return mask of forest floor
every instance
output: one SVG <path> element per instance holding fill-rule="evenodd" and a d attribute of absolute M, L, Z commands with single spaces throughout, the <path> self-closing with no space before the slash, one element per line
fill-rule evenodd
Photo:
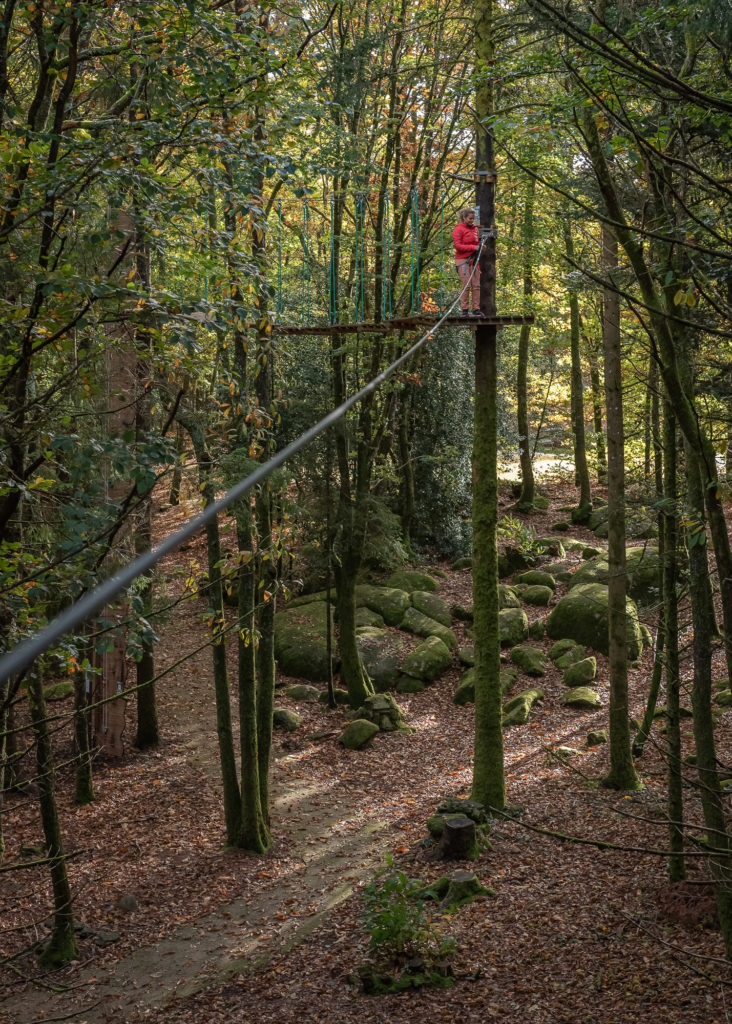
<path fill-rule="evenodd" d="M 562 674 L 551 667 L 539 683 L 546 699 L 534 707 L 528 724 L 505 732 L 507 797 L 522 813 L 494 825 L 491 850 L 469 866 L 495 894 L 434 922 L 456 942 L 454 988 L 375 996 L 363 995 L 346 980 L 367 958 L 361 890 L 390 855 L 408 875 L 429 883 L 446 871 L 418 845 L 428 818 L 443 795 L 470 795 L 473 707 L 455 707 L 452 698 L 460 673 L 458 665 L 421 694 L 399 697 L 414 734 L 379 734 L 363 752 L 347 751 L 336 742 L 348 712 L 278 696 L 277 704 L 294 707 L 305 719 L 297 734 L 276 734 L 272 768 L 274 849 L 266 858 L 225 849 L 209 650 L 203 649 L 157 684 L 163 746 L 145 754 L 129 746 L 123 760 L 95 765 L 95 803 L 75 808 L 68 774 L 59 773 L 60 814 L 66 842 L 77 917 L 93 933 L 80 935 L 80 962 L 52 975 L 39 976 L 31 954 L 4 960 L 42 935 L 43 927 L 27 925 L 48 915 L 49 889 L 29 871 L 1 875 L 3 939 L 0 1011 L 1 1024 L 35 1024 L 42 1021 L 222 1024 L 226 1022 L 409 1024 L 416 1018 L 470 1024 L 488 1020 L 608 1024 L 627 1022 L 707 1024 L 732 1020 L 732 977 L 717 930 L 706 858 L 688 857 L 688 882 L 670 886 L 667 880 L 663 738 L 656 726 L 638 767 L 644 788 L 634 793 L 613 793 L 595 784 L 608 767 L 608 748 L 585 746 L 587 732 L 607 725 L 607 709 L 582 713 L 562 706 Z M 180 604 L 160 631 L 158 672 L 205 641 L 201 600 Z M 7 866 L 19 862 L 21 846 L 41 841 L 34 801 L 25 796 L 6 809 Z M 470 603 L 471 571 L 456 572 L 448 572 L 439 592 L 448 603 Z M 652 656 L 630 672 L 631 715 L 642 715 Z M 732 713 L 726 712 L 716 733 L 720 760 L 732 765 Z M 172 578 L 175 566 L 204 565 L 202 541 L 196 542 L 165 566 Z M 685 816 L 693 826 L 702 820 L 689 768 Z M 156 527 L 164 533 L 188 513 L 183 508 L 161 512 Z M 557 839 L 535 828 L 620 846 L 613 850 Z M 572 501 L 573 491 L 556 483 L 551 490 L 552 507 Z M 598 655 L 598 692 L 608 702 L 606 659 Z M 559 516 L 551 512 L 531 519 L 541 536 Z M 568 764 L 552 753 L 561 744 L 579 749 Z M 692 731 L 683 724 L 683 756 L 694 751 Z M 572 533 L 596 545 L 595 536 L 578 529 Z M 135 711 L 128 711 L 128 738 Z M 684 663 L 685 686 L 692 672 Z"/>

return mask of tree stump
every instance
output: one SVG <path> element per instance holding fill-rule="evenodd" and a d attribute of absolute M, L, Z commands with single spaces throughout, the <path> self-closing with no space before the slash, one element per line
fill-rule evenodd
<path fill-rule="evenodd" d="M 476 836 L 476 823 L 464 814 L 445 818 L 445 825 L 438 851 L 440 859 L 455 860 L 473 860 L 477 858 L 479 851 Z"/>

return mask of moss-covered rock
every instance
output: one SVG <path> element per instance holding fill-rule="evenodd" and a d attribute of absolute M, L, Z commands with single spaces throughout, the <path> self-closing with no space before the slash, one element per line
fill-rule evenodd
<path fill-rule="evenodd" d="M 468 645 L 458 649 L 458 659 L 461 664 L 471 667 L 475 664 L 475 649 L 473 645 Z"/>
<path fill-rule="evenodd" d="M 503 707 L 503 718 L 502 722 L 503 728 L 525 724 L 528 720 L 530 711 L 534 703 L 544 698 L 544 690 L 531 688 L 523 691 L 506 702 Z"/>
<path fill-rule="evenodd" d="M 380 730 L 385 732 L 398 731 L 412 732 L 413 730 L 404 724 L 402 709 L 390 693 L 372 695 L 366 698 L 362 705 L 354 712 L 356 719 L 367 720 L 378 726 Z"/>
<path fill-rule="evenodd" d="M 447 605 L 440 597 L 433 593 L 426 591 L 413 591 L 411 595 L 413 607 L 430 618 L 449 628 L 452 626 L 452 617 L 449 609 Z"/>
<path fill-rule="evenodd" d="M 453 571 L 459 571 L 472 568 L 472 557 L 468 556 L 464 556 L 459 558 L 453 563 L 451 567 Z"/>
<path fill-rule="evenodd" d="M 574 587 L 554 607 L 547 620 L 547 634 L 553 639 L 572 638 L 578 643 L 593 647 L 607 655 L 608 651 L 608 588 L 598 583 Z M 636 604 L 628 597 L 626 604 L 626 633 L 628 656 L 631 661 L 639 660 L 643 648 Z"/>
<path fill-rule="evenodd" d="M 399 676 L 395 686 L 396 692 L 403 694 L 413 694 L 423 692 L 426 688 L 425 682 L 412 676 L 402 673 Z"/>
<path fill-rule="evenodd" d="M 466 704 L 475 702 L 475 668 L 471 668 L 462 675 L 452 701 L 457 705 L 462 706 Z M 499 680 L 502 694 L 508 693 L 514 686 L 518 677 L 518 669 L 514 667 L 507 667 L 500 670 Z"/>
<path fill-rule="evenodd" d="M 303 702 L 310 701 L 317 701 L 319 697 L 320 691 L 318 688 L 307 684 L 295 684 L 287 687 L 283 693 L 290 699 Z"/>
<path fill-rule="evenodd" d="M 546 607 L 549 603 L 553 595 L 553 591 L 550 587 L 538 585 L 527 586 L 521 596 L 525 604 L 532 606 L 541 606 Z"/>
<path fill-rule="evenodd" d="M 520 645 L 512 649 L 510 655 L 511 661 L 527 674 L 533 676 L 541 676 L 545 674 L 545 660 L 543 652 L 537 648 L 526 645 Z"/>
<path fill-rule="evenodd" d="M 286 731 L 295 731 L 302 723 L 302 717 L 295 712 L 289 709 L 275 707 L 273 711 L 273 727 L 277 729 L 282 729 Z"/>
<path fill-rule="evenodd" d="M 439 638 L 451 651 L 457 647 L 457 638 L 452 630 L 414 608 L 410 607 L 406 611 L 400 625 L 401 629 L 419 636 Z"/>
<path fill-rule="evenodd" d="M 499 634 L 501 646 L 513 647 L 528 638 L 528 618 L 522 608 L 507 608 L 499 610 Z"/>
<path fill-rule="evenodd" d="M 548 587 L 553 591 L 556 586 L 556 582 L 553 576 L 549 573 L 538 569 L 535 569 L 517 574 L 514 578 L 514 583 L 530 586 L 537 586 Z"/>
<path fill-rule="evenodd" d="M 596 531 L 597 527 L 608 522 L 609 514 L 609 508 L 606 504 L 605 506 L 598 506 L 593 509 L 588 519 L 587 524 L 588 528 L 592 531 Z"/>
<path fill-rule="evenodd" d="M 317 682 L 326 682 L 330 677 L 326 637 L 328 613 L 332 616 L 332 611 L 325 601 L 316 601 L 286 609 L 275 616 L 275 658 L 280 669 L 284 674 Z M 331 671 L 335 671 L 336 664 L 333 658 Z"/>
<path fill-rule="evenodd" d="M 574 645 L 554 660 L 556 667 L 563 671 L 567 669 L 572 665 L 585 659 L 586 657 L 586 648 L 582 645 L 578 645 L 571 641 L 570 642 Z"/>
<path fill-rule="evenodd" d="M 468 607 L 458 603 L 452 606 L 452 615 L 460 621 L 468 622 L 472 622 L 474 615 L 472 606 Z"/>
<path fill-rule="evenodd" d="M 571 524 L 570 522 L 564 520 L 553 523 L 550 528 L 554 531 L 561 532 L 566 532 L 570 530 Z"/>
<path fill-rule="evenodd" d="M 570 638 L 565 638 L 557 641 L 552 647 L 549 652 L 549 658 L 556 663 L 557 659 L 563 656 L 577 646 L 575 641 Z"/>
<path fill-rule="evenodd" d="M 732 707 L 732 690 L 721 690 L 713 698 L 715 703 L 721 707 Z"/>
<path fill-rule="evenodd" d="M 356 600 L 358 605 L 366 607 L 382 616 L 386 624 L 390 626 L 398 626 L 411 602 L 409 594 L 402 589 L 389 587 L 384 587 L 361 584 L 356 586 Z"/>
<path fill-rule="evenodd" d="M 43 692 L 45 700 L 49 702 L 62 701 L 73 694 L 73 684 L 71 680 L 61 680 L 44 687 Z"/>
<path fill-rule="evenodd" d="M 469 668 L 461 677 L 453 697 L 453 701 L 456 705 L 461 706 L 475 701 L 475 668 Z"/>
<path fill-rule="evenodd" d="M 430 682 L 436 679 L 450 667 L 452 659 L 449 649 L 439 637 L 429 636 L 425 641 L 421 643 L 405 658 L 402 668 L 404 673 L 418 679 Z"/>
<path fill-rule="evenodd" d="M 529 638 L 535 641 L 540 641 L 544 638 L 545 630 L 545 624 L 543 619 L 539 618 L 530 623 L 529 628 Z"/>
<path fill-rule="evenodd" d="M 594 680 L 596 676 L 597 669 L 596 660 L 593 656 L 577 661 L 566 668 L 564 675 L 564 685 L 571 688 L 580 687 Z"/>
<path fill-rule="evenodd" d="M 628 548 L 626 554 L 627 594 L 639 604 L 648 605 L 655 603 L 659 597 L 658 581 L 659 577 L 659 558 L 658 549 L 654 547 L 645 546 Z M 594 582 L 606 584 L 609 576 L 608 557 L 606 551 L 587 560 L 576 572 L 571 583 L 572 587 Z"/>
<path fill-rule="evenodd" d="M 348 724 L 339 738 L 339 742 L 349 749 L 356 750 L 362 749 L 379 731 L 379 726 L 369 720 L 363 719 L 356 719 Z"/>
<path fill-rule="evenodd" d="M 498 590 L 499 604 L 499 609 L 510 608 L 521 608 L 521 603 L 518 594 L 514 588 L 506 584 L 499 584 Z"/>
<path fill-rule="evenodd" d="M 554 558 L 564 558 L 567 550 L 567 546 L 559 537 L 542 537 L 536 539 L 535 546 L 544 554 Z"/>
<path fill-rule="evenodd" d="M 609 738 L 607 729 L 596 730 L 588 732 L 586 742 L 587 746 L 597 746 L 608 742 Z"/>
<path fill-rule="evenodd" d="M 563 543 L 564 547 L 567 552 L 581 552 L 586 546 L 585 542 L 574 538 L 564 538 Z"/>
<path fill-rule="evenodd" d="M 392 689 L 396 684 L 399 677 L 405 646 L 405 639 L 386 630 L 371 629 L 367 631 L 358 631 L 357 644 L 363 664 L 377 692 L 382 692 Z"/>
<path fill-rule="evenodd" d="M 374 627 L 379 628 L 384 626 L 384 618 L 378 613 L 364 606 L 356 608 L 355 623 L 357 627 Z"/>
<path fill-rule="evenodd" d="M 563 699 L 563 704 L 570 707 L 585 709 L 594 709 L 602 706 L 602 701 L 599 695 L 594 689 L 584 686 L 580 686 L 566 692 Z"/>
<path fill-rule="evenodd" d="M 598 557 L 607 556 L 607 552 L 603 548 L 589 545 L 582 545 L 582 556 L 583 560 L 589 560 Z"/>
<path fill-rule="evenodd" d="M 400 589 L 410 594 L 416 591 L 427 591 L 432 592 L 438 590 L 440 585 L 437 579 L 427 573 L 410 570 L 399 570 L 391 575 L 387 581 L 386 586 L 392 588 Z"/>
<path fill-rule="evenodd" d="M 535 556 L 526 553 L 514 546 L 510 545 L 506 545 L 503 550 L 498 552 L 498 563 L 499 577 L 509 576 L 521 570 L 530 568 L 536 561 Z"/>
<path fill-rule="evenodd" d="M 350 703 L 348 691 L 341 688 L 334 687 L 334 694 L 336 705 L 347 705 Z M 318 698 L 319 703 L 329 704 L 329 694 L 327 689 L 321 691 Z"/>

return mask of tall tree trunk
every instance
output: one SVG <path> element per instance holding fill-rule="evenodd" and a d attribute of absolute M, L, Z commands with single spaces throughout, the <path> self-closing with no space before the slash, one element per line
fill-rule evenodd
<path fill-rule="evenodd" d="M 685 877 L 683 826 L 683 800 L 681 764 L 679 634 L 677 587 L 678 583 L 676 502 L 677 498 L 676 461 L 676 423 L 670 403 L 664 402 L 664 442 L 665 496 L 668 506 L 665 527 L 663 571 L 664 616 L 666 637 L 666 688 L 667 712 L 669 846 L 671 851 L 668 867 L 670 881 L 678 881 Z"/>
<path fill-rule="evenodd" d="M 607 458 L 603 425 L 603 405 L 602 398 L 603 390 L 601 384 L 597 352 L 595 344 L 589 337 L 585 336 L 585 345 L 590 372 L 590 377 L 593 413 L 593 422 L 597 470 L 597 479 L 599 484 L 605 484 L 607 480 Z"/>
<path fill-rule="evenodd" d="M 578 296 L 574 288 L 570 286 L 568 295 L 570 310 L 571 394 L 571 417 L 573 437 L 573 446 L 576 483 L 580 490 L 579 504 L 572 514 L 572 521 L 576 523 L 586 523 L 592 510 L 592 497 L 586 453 L 582 370 L 580 348 L 580 317 Z M 565 250 L 571 266 L 574 259 L 574 249 L 570 219 L 564 218 L 563 225 Z"/>
<path fill-rule="evenodd" d="M 498 493 L 497 486 L 497 389 L 496 328 L 480 324 L 475 336 L 475 399 L 473 453 L 473 582 L 475 649 L 475 731 L 472 797 L 489 808 L 501 810 L 505 807 L 505 787 L 501 706 L 497 544 Z M 474 31 L 477 67 L 483 69 L 476 91 L 476 169 L 493 169 L 493 140 L 484 127 L 494 111 L 493 82 L 491 76 L 494 63 L 494 0 L 477 0 L 474 9 Z M 496 315 L 495 183 L 486 180 L 477 187 L 481 229 L 489 229 L 481 257 L 481 310 L 488 317 Z"/>
<path fill-rule="evenodd" d="M 34 672 L 30 682 L 30 713 L 36 744 L 39 801 L 46 851 L 49 858 L 54 907 L 52 933 L 40 956 L 41 963 L 52 968 L 56 968 L 78 958 L 78 949 L 75 937 L 71 890 L 68 877 L 55 795 L 55 774 L 42 681 L 38 674 Z"/>
<path fill-rule="evenodd" d="M 535 489 L 532 454 L 529 433 L 529 417 L 527 383 L 531 324 L 523 324 L 520 330 L 518 352 L 517 385 L 516 391 L 517 403 L 517 421 L 521 476 L 521 491 L 516 508 L 522 511 L 531 511 L 534 505 Z M 528 312 L 533 293 L 533 229 L 535 186 L 534 178 L 529 176 L 522 227 L 523 289 L 524 309 Z"/>
<path fill-rule="evenodd" d="M 628 709 L 625 517 L 624 468 L 624 421 L 623 417 L 619 296 L 612 284 L 612 277 L 617 265 L 617 242 L 607 226 L 602 226 L 603 271 L 611 283 L 603 291 L 603 326 L 606 409 L 608 432 L 608 557 L 609 621 L 610 733 L 610 770 L 604 781 L 605 787 L 622 790 L 638 788 L 640 784 L 634 768 L 631 754 Z"/>
<path fill-rule="evenodd" d="M 732 847 L 728 832 L 718 771 L 712 711 L 712 634 L 709 623 L 713 620 L 710 614 L 711 599 L 708 583 L 709 570 L 706 544 L 702 542 L 703 533 L 698 533 L 696 541 L 689 544 L 689 583 L 692 614 L 693 636 L 694 680 L 692 693 L 693 725 L 696 749 L 700 797 L 710 846 L 721 853 L 711 857 L 711 869 L 716 882 L 715 889 L 718 912 L 727 958 L 732 959 Z M 694 462 L 694 472 L 689 474 L 690 487 L 688 497 L 688 504 L 702 517 L 704 494 L 699 482 L 703 477 L 698 457 L 690 448 L 686 457 Z"/>
<path fill-rule="evenodd" d="M 75 804 L 84 805 L 91 802 L 95 799 L 93 790 L 92 767 L 89 732 L 89 714 L 87 709 L 88 699 L 87 690 L 88 670 L 78 669 L 74 675 L 74 726 L 77 761 L 75 772 Z"/>

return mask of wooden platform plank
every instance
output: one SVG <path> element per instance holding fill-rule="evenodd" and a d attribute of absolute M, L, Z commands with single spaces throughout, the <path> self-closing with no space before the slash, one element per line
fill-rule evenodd
<path fill-rule="evenodd" d="M 379 322 L 363 322 L 340 324 L 294 325 L 273 323 L 272 333 L 287 335 L 304 335 L 382 333 L 436 326 L 440 319 L 440 315 L 419 314 L 393 318 Z M 510 326 L 530 325 L 534 323 L 534 315 L 502 315 L 491 318 L 487 317 L 472 317 L 452 316 L 447 318 L 442 325 L 459 326 L 473 330 L 480 326 L 495 326 L 499 329 Z"/>

